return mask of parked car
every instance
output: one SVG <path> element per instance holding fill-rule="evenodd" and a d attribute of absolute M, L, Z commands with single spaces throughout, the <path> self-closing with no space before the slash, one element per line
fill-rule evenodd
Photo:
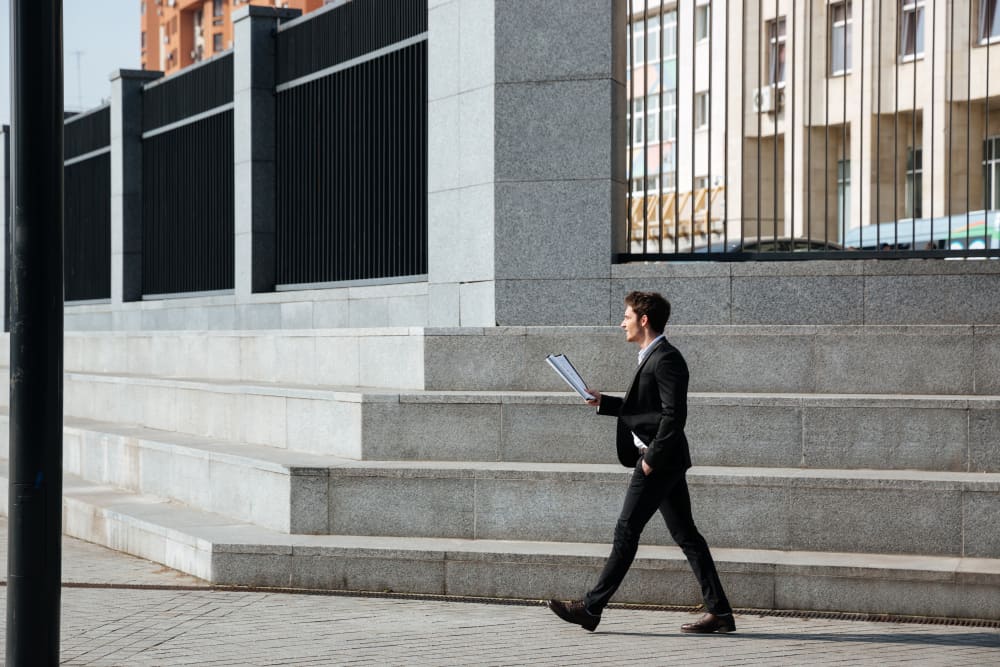
<path fill-rule="evenodd" d="M 696 246 L 691 252 L 698 253 L 764 252 L 799 252 L 822 251 L 837 251 L 845 249 L 840 244 L 822 239 L 813 239 L 784 237 L 763 239 L 749 238 L 744 238 L 742 242 L 738 239 L 730 239 L 725 244 L 720 240 L 704 246 Z"/>

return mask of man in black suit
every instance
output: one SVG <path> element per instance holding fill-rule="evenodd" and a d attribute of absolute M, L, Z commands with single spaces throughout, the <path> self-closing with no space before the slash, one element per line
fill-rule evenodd
<path fill-rule="evenodd" d="M 672 537 L 684 553 L 700 585 L 707 612 L 699 621 L 681 626 L 682 632 L 695 633 L 731 632 L 735 630 L 733 615 L 707 544 L 694 524 L 685 472 L 691 465 L 688 444 L 684 431 L 687 413 L 688 368 L 682 356 L 662 335 L 670 313 L 670 304 L 658 293 L 632 292 L 625 297 L 626 310 L 621 326 L 628 341 L 639 345 L 638 368 L 623 399 L 588 390 L 595 398 L 586 402 L 598 408 L 598 414 L 617 416 L 617 455 L 624 466 L 635 468 L 614 533 L 613 548 L 596 585 L 578 602 L 548 601 L 548 607 L 562 619 L 593 631 L 600 621 L 602 611 L 618 588 L 634 559 L 642 531 L 657 509 L 662 514 Z"/>

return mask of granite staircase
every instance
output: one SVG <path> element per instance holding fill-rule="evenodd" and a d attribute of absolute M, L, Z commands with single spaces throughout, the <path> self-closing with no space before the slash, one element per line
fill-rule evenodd
<path fill-rule="evenodd" d="M 615 463 L 612 419 L 599 417 L 568 391 L 542 361 L 548 352 L 565 352 L 595 388 L 624 389 L 635 355 L 615 327 L 501 327 L 485 329 L 352 329 L 307 331 L 67 333 L 65 343 L 64 529 L 68 534 L 151 559 L 220 584 L 524 598 L 576 597 L 594 580 L 609 550 L 611 533 L 630 472 Z M 692 375 L 688 433 L 696 466 L 688 473 L 696 520 L 711 545 L 732 603 L 738 607 L 845 611 L 1000 619 L 1000 326 L 723 326 L 668 326 L 667 335 L 687 356 Z M 687 605 L 699 603 L 694 577 L 656 518 L 616 601 Z"/>

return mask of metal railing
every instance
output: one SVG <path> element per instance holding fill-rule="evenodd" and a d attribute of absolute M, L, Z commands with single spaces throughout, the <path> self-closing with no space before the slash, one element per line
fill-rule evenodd
<path fill-rule="evenodd" d="M 283 288 L 346 281 L 389 279 L 427 274 L 427 18 L 426 1 L 354 0 L 315 16 L 294 21 L 278 30 L 279 78 L 276 102 L 276 242 L 277 284 Z"/>
<path fill-rule="evenodd" d="M 66 301 L 103 300 L 111 298 L 110 108 L 105 105 L 79 115 L 67 118 L 64 122 L 64 296 Z"/>
<path fill-rule="evenodd" d="M 627 220 L 623 226 L 625 250 L 616 261 L 914 257 L 1000 257 L 1000 100 L 990 74 L 1000 72 L 1000 0 L 628 0 L 627 119 L 626 134 Z"/>
<path fill-rule="evenodd" d="M 234 246 L 235 210 L 234 192 L 233 57 L 231 52 L 188 68 L 173 76 L 151 82 L 143 87 L 142 208 L 142 295 L 149 296 L 234 289 Z"/>

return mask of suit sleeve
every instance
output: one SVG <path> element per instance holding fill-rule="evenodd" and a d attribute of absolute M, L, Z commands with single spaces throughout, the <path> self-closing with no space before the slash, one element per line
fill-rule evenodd
<path fill-rule="evenodd" d="M 680 355 L 674 352 L 663 355 L 657 364 L 655 374 L 661 405 L 661 412 L 657 432 L 644 455 L 645 462 L 653 469 L 660 467 L 670 458 L 669 450 L 683 433 L 684 425 L 683 410 L 678 409 L 678 387 L 683 387 L 685 382 L 686 368 Z"/>
<path fill-rule="evenodd" d="M 619 397 L 602 394 L 600 403 L 598 407 L 598 414 L 605 415 L 617 416 L 620 414 L 623 403 L 623 399 Z"/>

